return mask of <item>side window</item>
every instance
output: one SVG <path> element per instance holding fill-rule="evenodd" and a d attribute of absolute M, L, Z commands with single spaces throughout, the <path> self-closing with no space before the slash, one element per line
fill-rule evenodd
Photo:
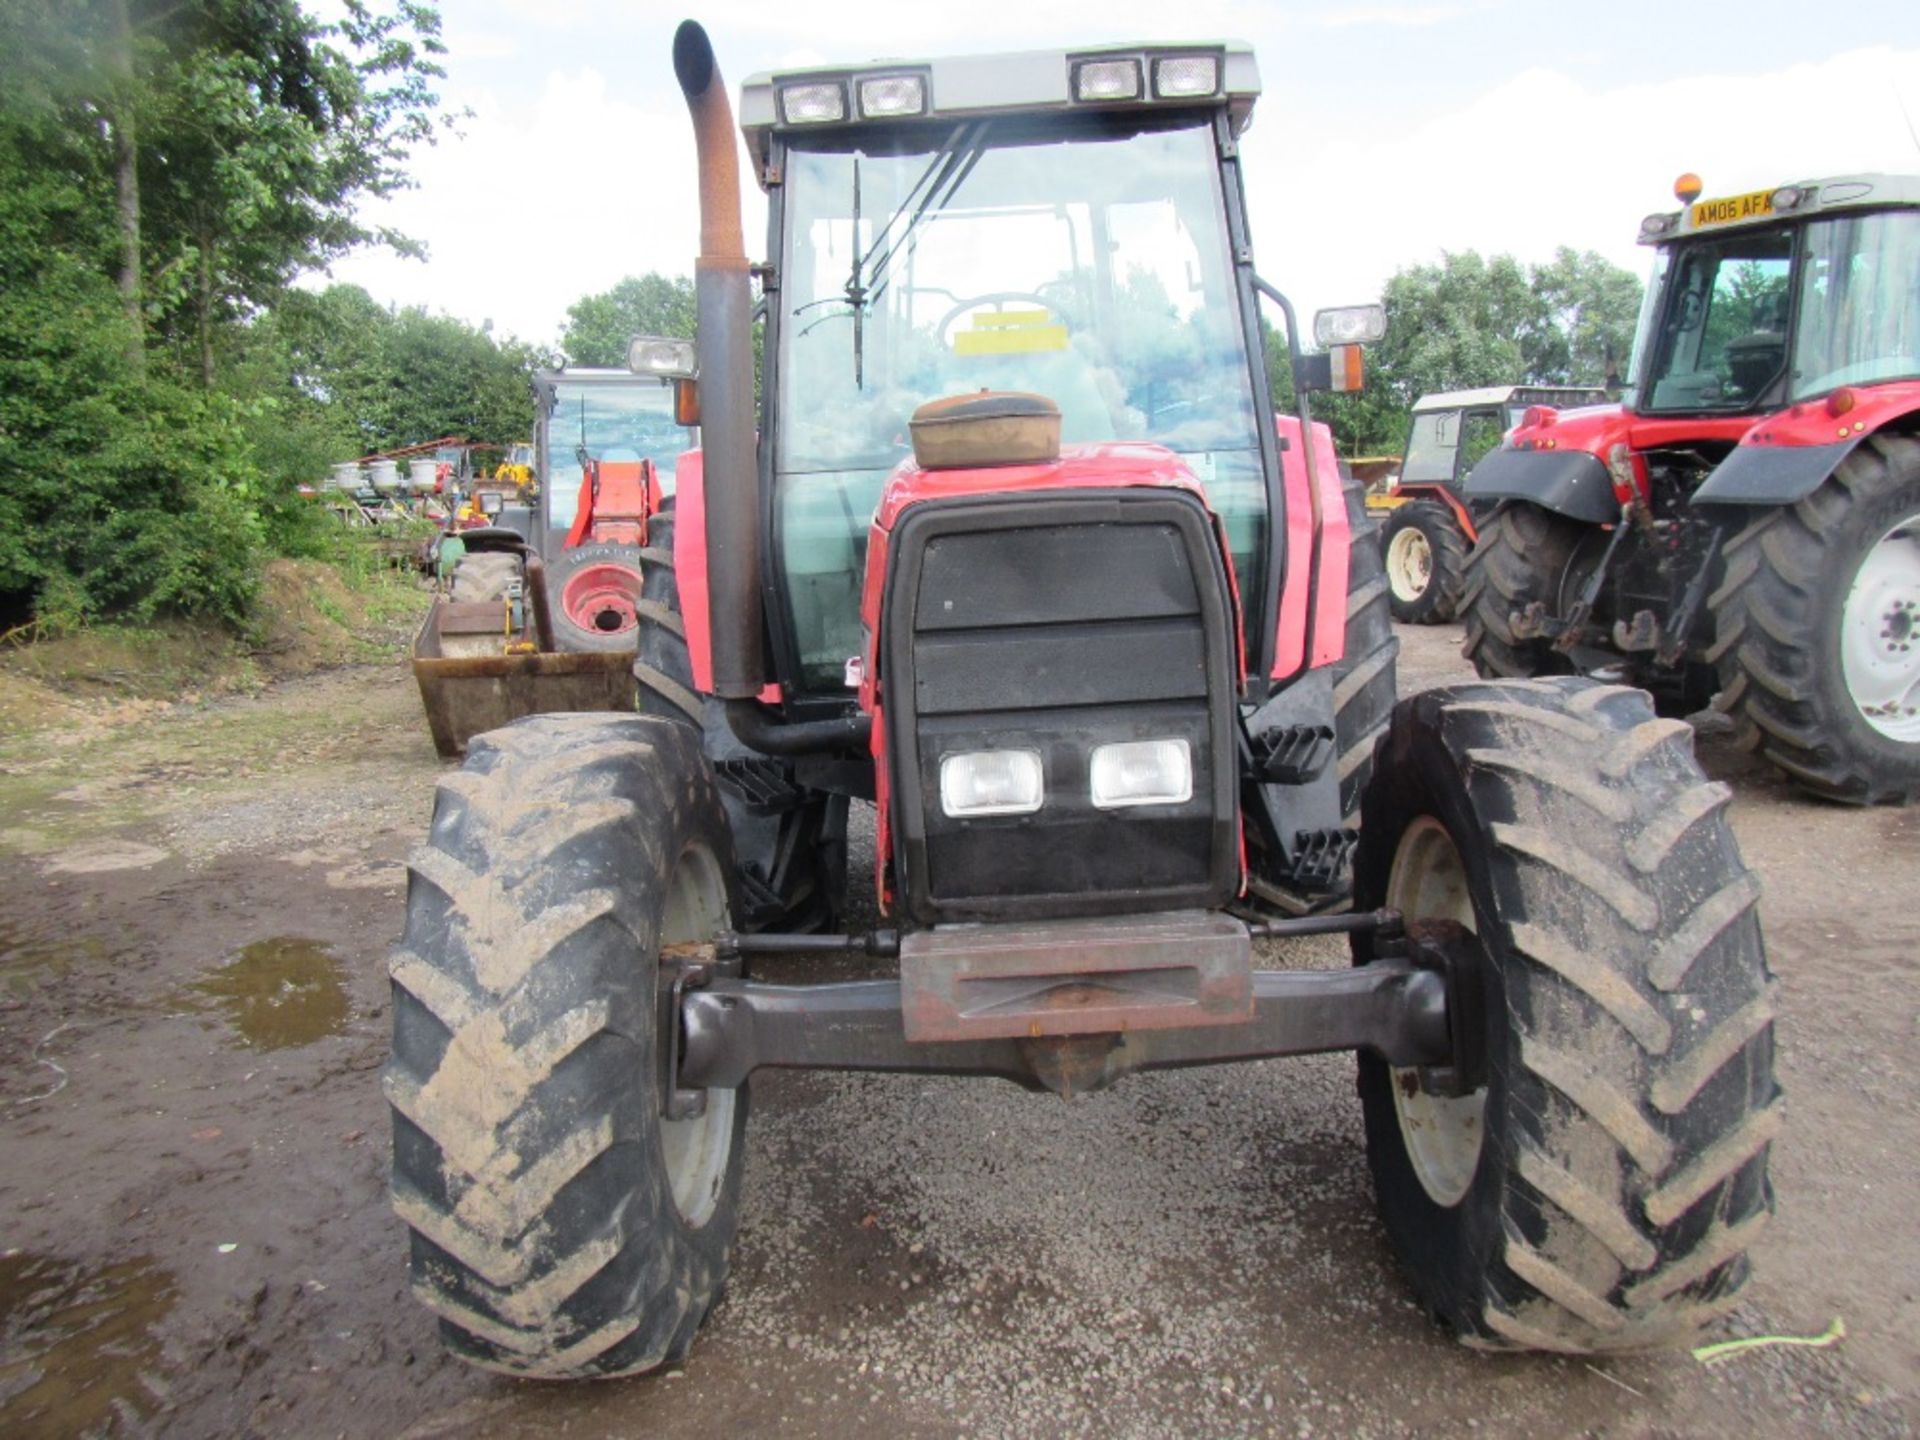
<path fill-rule="evenodd" d="M 1653 408 L 1740 408 L 1752 404 L 1784 369 L 1791 240 L 1782 232 L 1764 232 L 1698 246 L 1685 255 L 1676 272 L 1673 295 L 1663 328 L 1660 360 L 1653 391 Z"/>
<path fill-rule="evenodd" d="M 1462 419 L 1456 478 L 1463 480 L 1481 459 L 1500 444 L 1506 427 L 1504 415 L 1499 409 L 1485 409 L 1468 412 Z"/>

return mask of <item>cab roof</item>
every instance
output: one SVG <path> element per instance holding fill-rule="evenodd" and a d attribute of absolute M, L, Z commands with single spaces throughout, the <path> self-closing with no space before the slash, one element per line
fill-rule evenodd
<path fill-rule="evenodd" d="M 1703 196 L 1677 212 L 1655 212 L 1643 221 L 1638 239 L 1640 244 L 1659 245 L 1702 233 L 1753 228 L 1800 220 L 1831 211 L 1920 206 L 1920 175 L 1859 174 L 1798 181 L 1767 189 L 1731 195 Z M 1776 204 L 1791 194 L 1791 205 Z"/>
<path fill-rule="evenodd" d="M 1508 385 L 1422 395 L 1413 407 L 1413 413 L 1418 413 L 1512 403 L 1557 405 L 1604 403 L 1607 394 L 1601 387 L 1565 386 Z"/>
<path fill-rule="evenodd" d="M 1224 107 L 1236 136 L 1248 126 L 1261 86 L 1252 47 L 1242 41 L 1218 40 L 1177 43 L 1123 43 L 1080 48 L 946 57 L 918 60 L 892 59 L 751 74 L 743 84 L 740 99 L 740 127 L 763 186 L 772 134 L 857 129 L 867 126 L 952 121 L 1002 114 L 1087 111 L 1142 111 L 1200 106 Z M 909 117 L 862 118 L 857 101 L 858 80 L 914 76 L 925 78 L 925 110 Z M 1138 60 L 1142 98 L 1076 100 L 1074 76 L 1084 62 Z M 1213 94 L 1156 97 L 1152 65 L 1157 60 L 1216 56 L 1221 61 Z M 847 119 L 834 122 L 789 122 L 784 115 L 779 93 L 788 85 L 841 83 Z"/>

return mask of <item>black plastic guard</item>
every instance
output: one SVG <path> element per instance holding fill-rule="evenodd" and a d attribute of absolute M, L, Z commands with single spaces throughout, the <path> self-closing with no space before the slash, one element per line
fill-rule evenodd
<path fill-rule="evenodd" d="M 1711 473 L 1691 497 L 1691 504 L 1778 505 L 1791 504 L 1815 491 L 1859 443 L 1858 438 L 1817 446 L 1742 445 L 1735 448 Z"/>
<path fill-rule="evenodd" d="M 1491 451 L 1473 469 L 1462 488 L 1469 503 L 1524 500 L 1573 519 L 1590 523 L 1610 523 L 1619 518 L 1620 508 L 1605 464 L 1589 452 L 1577 450 L 1522 450 L 1502 448 Z"/>
<path fill-rule="evenodd" d="M 1272 857 L 1275 878 L 1286 878 L 1301 888 L 1333 893 L 1344 886 L 1345 875 L 1336 858 L 1335 872 L 1327 875 L 1323 857 L 1325 846 L 1314 839 L 1342 828 L 1339 779 L 1335 765 L 1324 765 L 1304 784 L 1262 783 L 1251 775 L 1243 776 L 1242 801 L 1248 823 L 1259 826 L 1262 842 Z M 1311 670 L 1266 701 L 1243 722 L 1250 738 L 1288 728 L 1326 726 L 1335 712 L 1329 666 Z"/>

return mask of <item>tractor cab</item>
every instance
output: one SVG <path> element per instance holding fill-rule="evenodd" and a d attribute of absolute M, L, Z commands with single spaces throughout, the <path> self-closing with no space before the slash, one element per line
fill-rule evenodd
<path fill-rule="evenodd" d="M 1920 177 L 1856 176 L 1796 184 L 1723 199 L 1697 200 L 1698 180 L 1678 191 L 1689 203 L 1682 211 L 1650 215 L 1641 226 L 1640 242 L 1659 247 L 1639 324 L 1631 370 L 1629 408 L 1645 416 L 1754 414 L 1818 398 L 1838 389 L 1920 378 Z"/>
<path fill-rule="evenodd" d="M 1226 528 L 1236 582 L 1255 616 L 1272 611 L 1286 557 L 1268 522 L 1282 486 L 1237 169 L 1238 137 L 1250 122 L 1260 84 L 1251 51 L 1236 43 L 946 59 L 755 75 L 742 88 L 741 123 L 753 169 L 769 198 L 762 468 L 772 517 L 773 669 L 790 701 L 845 704 L 847 662 L 862 651 L 861 595 L 870 523 L 889 477 L 911 454 L 909 420 L 921 404 L 980 391 L 1038 393 L 1058 406 L 1063 445 L 1152 443 L 1179 457 Z M 1248 660 L 1264 678 L 1274 657 L 1258 621 L 1249 626 Z"/>

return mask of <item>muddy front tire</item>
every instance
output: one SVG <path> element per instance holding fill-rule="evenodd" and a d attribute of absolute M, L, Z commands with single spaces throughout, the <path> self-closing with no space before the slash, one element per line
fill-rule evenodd
<path fill-rule="evenodd" d="M 1384 523 L 1384 565 L 1390 586 L 1392 617 L 1401 623 L 1438 624 L 1455 619 L 1463 590 L 1468 547 L 1466 534 L 1454 512 L 1440 501 L 1414 500 L 1395 508 Z"/>
<path fill-rule="evenodd" d="M 1738 744 L 1763 756 L 1804 788 L 1829 798 L 1856 803 L 1905 802 L 1920 793 L 1920 438 L 1878 434 L 1865 440 L 1815 492 L 1793 505 L 1763 513 L 1727 544 L 1725 580 L 1711 599 L 1717 637 L 1712 652 L 1722 689 L 1714 704 L 1734 720 Z"/>
<path fill-rule="evenodd" d="M 1772 1074 L 1772 997 L 1756 913 L 1758 883 L 1742 864 L 1724 813 L 1730 792 L 1699 771 L 1685 724 L 1655 717 L 1643 692 L 1571 678 L 1431 690 L 1398 707 L 1366 797 L 1355 907 L 1398 906 L 1410 921 L 1452 921 L 1468 928 L 1484 1003 L 1456 1021 L 1456 1034 L 1484 1033 L 1468 1063 L 1479 1087 L 1456 1099 L 1429 1077 L 1362 1056 L 1360 1078 L 1371 1166 L 1384 1225 L 1423 1305 L 1475 1346 L 1573 1352 L 1629 1350 L 1679 1342 L 1731 1306 L 1748 1274 L 1747 1249 L 1771 1213 L 1767 1155 L 1782 1115 Z"/>
<path fill-rule="evenodd" d="M 1469 557 L 1459 610 L 1466 623 L 1462 652 L 1483 679 L 1522 678 L 1571 673 L 1573 663 L 1544 640 L 1515 635 L 1513 617 L 1537 602 L 1555 613 L 1566 573 L 1587 527 L 1524 501 L 1503 504 L 1480 529 L 1479 539 Z"/>
<path fill-rule="evenodd" d="M 587 714 L 535 716 L 476 738 L 464 768 L 440 783 L 430 839 L 412 858 L 405 934 L 391 957 L 395 1043 L 384 1083 L 394 1116 L 393 1202 L 410 1229 L 412 1291 L 438 1317 L 449 1350 L 488 1368 L 531 1377 L 606 1376 L 642 1371 L 683 1356 L 722 1285 L 737 1218 L 747 1092 L 710 1092 L 704 1117 L 670 1122 L 662 1118 L 660 948 L 707 939 L 729 923 L 731 865 L 726 828 L 693 730 L 649 717 Z"/>

